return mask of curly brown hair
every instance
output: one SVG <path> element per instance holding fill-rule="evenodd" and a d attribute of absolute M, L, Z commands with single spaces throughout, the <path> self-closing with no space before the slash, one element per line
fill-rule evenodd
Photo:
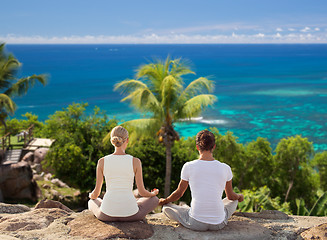
<path fill-rule="evenodd" d="M 215 137 L 213 133 L 207 130 L 203 130 L 199 132 L 198 132 L 196 136 L 196 144 L 199 148 L 200 151 L 212 151 L 215 145 Z"/>

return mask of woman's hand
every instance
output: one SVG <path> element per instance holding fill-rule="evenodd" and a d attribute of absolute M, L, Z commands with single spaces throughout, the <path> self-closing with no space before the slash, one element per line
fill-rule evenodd
<path fill-rule="evenodd" d="M 89 198 L 93 200 L 97 198 L 97 197 L 94 193 L 94 192 L 93 190 L 90 194 L 89 192 Z"/>
<path fill-rule="evenodd" d="M 156 196 L 159 192 L 159 190 L 155 188 L 150 192 L 154 195 L 152 196 Z"/>

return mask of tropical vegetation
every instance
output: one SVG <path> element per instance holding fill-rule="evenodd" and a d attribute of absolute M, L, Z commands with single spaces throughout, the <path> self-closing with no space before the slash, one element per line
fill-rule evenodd
<path fill-rule="evenodd" d="M 47 76 L 43 74 L 39 75 L 34 75 L 26 77 L 21 78 L 17 78 L 18 71 L 21 67 L 21 63 L 11 54 L 6 52 L 4 43 L 0 43 L 0 121 L 2 125 L 6 128 L 6 118 L 10 115 L 14 114 L 16 109 L 16 105 L 12 98 L 16 96 L 21 96 L 27 93 L 28 89 L 35 85 L 36 81 L 44 85 L 47 83 Z"/>
<path fill-rule="evenodd" d="M 259 138 L 248 143 L 243 144 L 239 142 L 237 137 L 231 132 L 221 133 L 217 128 L 210 128 L 216 138 L 216 148 L 214 152 L 215 158 L 230 165 L 233 173 L 233 185 L 237 187 L 235 190 L 244 193 L 245 201 L 239 205 L 239 210 L 244 211 L 279 210 L 288 213 L 303 215 L 326 215 L 327 203 L 326 191 L 327 179 L 324 174 L 326 173 L 327 151 L 318 153 L 312 152 L 312 143 L 308 139 L 298 135 L 281 139 L 277 146 L 272 146 L 266 138 Z M 99 158 L 113 151 L 112 144 L 101 141 L 112 128 L 118 124 L 118 119 L 108 119 L 107 114 L 96 107 L 91 114 L 86 114 L 88 105 L 83 103 L 69 105 L 66 109 L 56 112 L 43 122 L 38 121 L 38 116 L 31 114 L 25 114 L 21 120 L 11 119 L 7 121 L 8 130 L 23 129 L 30 123 L 35 124 L 35 136 L 51 138 L 56 139 L 46 158 L 47 171 L 52 172 L 71 186 L 78 188 L 83 192 L 87 192 L 93 189 L 95 182 L 96 165 Z M 128 153 L 141 158 L 145 185 L 151 190 L 155 187 L 162 190 L 165 185 L 165 157 L 166 151 L 164 145 L 160 144 L 157 136 L 149 136 L 127 148 Z M 185 162 L 196 159 L 198 155 L 195 145 L 195 137 L 180 138 L 172 147 L 172 171 L 171 184 L 173 188 L 177 187 L 180 179 L 180 170 Z M 189 204 L 191 198 L 189 189 L 181 200 Z M 290 153 L 302 160 L 286 161 Z M 293 151 L 299 146 L 306 146 L 303 151 L 297 153 Z M 293 180 L 293 187 L 289 188 L 291 180 Z M 164 196 L 160 191 L 159 195 Z"/>
<path fill-rule="evenodd" d="M 211 105 L 216 101 L 216 97 L 209 93 L 213 91 L 214 86 L 213 82 L 203 77 L 198 78 L 192 81 L 185 87 L 183 76 L 189 74 L 195 74 L 186 63 L 180 59 L 171 59 L 168 57 L 165 61 L 157 60 L 151 63 L 143 65 L 137 69 L 136 75 L 135 79 L 128 79 L 116 84 L 115 89 L 120 91 L 127 96 L 121 101 L 128 101 L 138 110 L 149 117 L 130 121 L 123 124 L 134 129 L 134 135 L 138 139 L 145 135 L 158 136 L 159 141 L 163 143 L 166 149 L 166 167 L 164 194 L 166 196 L 170 194 L 171 186 L 171 179 L 172 149 L 174 142 L 180 139 L 179 135 L 174 128 L 174 123 L 178 121 L 198 116 L 207 106 Z"/>

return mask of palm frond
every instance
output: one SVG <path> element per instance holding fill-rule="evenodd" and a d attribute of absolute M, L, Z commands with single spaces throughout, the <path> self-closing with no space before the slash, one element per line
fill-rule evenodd
<path fill-rule="evenodd" d="M 158 61 L 156 63 L 152 63 L 145 65 L 143 65 L 139 68 L 138 68 L 136 76 L 138 79 L 142 79 L 147 83 L 149 88 L 154 94 L 158 94 L 159 89 L 162 81 L 166 75 L 164 68 L 164 65 Z"/>
<path fill-rule="evenodd" d="M 1 53 L 4 51 L 5 43 L 3 42 L 1 43 L 0 44 L 0 56 L 1 58 Z"/>
<path fill-rule="evenodd" d="M 8 89 L 6 90 L 5 94 L 7 94 L 9 96 L 17 95 L 20 96 L 26 94 L 28 90 L 29 89 L 34 86 L 37 81 L 43 85 L 46 85 L 48 76 L 44 74 L 39 75 L 35 75 L 34 73 L 34 75 L 20 79 Z"/>
<path fill-rule="evenodd" d="M 160 70 L 160 65 L 152 63 L 150 64 L 145 64 L 140 66 L 136 71 L 137 71 L 136 75 L 137 79 L 141 79 L 139 78 L 145 77 L 153 79 L 160 79 L 162 75 L 163 70 Z"/>
<path fill-rule="evenodd" d="M 5 59 L 7 58 L 7 54 L 5 52 L 5 43 L 3 42 L 1 43 L 0 44 L 0 60 Z"/>
<path fill-rule="evenodd" d="M 146 84 L 138 80 L 130 79 L 132 80 L 125 80 L 115 85 L 114 91 L 115 90 L 119 90 L 123 93 L 127 93 L 128 95 L 120 101 L 130 101 L 132 105 L 141 110 L 144 111 L 150 110 L 159 111 L 160 107 L 160 105 L 157 99 L 147 86 Z"/>
<path fill-rule="evenodd" d="M 185 89 L 183 93 L 183 95 L 186 95 L 192 97 L 198 94 L 210 93 L 213 92 L 214 88 L 214 82 L 204 77 L 201 77 L 191 82 Z"/>
<path fill-rule="evenodd" d="M 153 63 L 142 65 L 137 71 L 136 78 L 143 78 L 149 85 L 149 87 L 155 94 L 158 93 L 163 81 L 166 77 L 170 75 L 174 77 L 182 83 L 182 75 L 190 74 L 194 74 L 194 72 L 190 70 L 189 66 L 185 63 L 187 62 L 180 59 L 172 59 L 168 56 L 165 61 L 158 59 L 154 60 Z"/>
<path fill-rule="evenodd" d="M 170 73 L 169 72 L 170 65 L 175 61 L 173 60 L 171 60 L 169 55 L 168 55 L 164 63 L 164 68 L 166 73 Z"/>
<path fill-rule="evenodd" d="M 148 88 L 148 86 L 144 83 L 141 81 L 133 79 L 127 79 L 115 84 L 114 89 L 115 91 L 119 90 L 121 93 L 126 94 L 126 93 L 128 94 L 134 91 L 138 88 Z"/>
<path fill-rule="evenodd" d="M 12 101 L 10 97 L 5 94 L 0 94 L 0 110 L 4 110 L 3 109 L 7 112 L 11 114 L 13 114 L 15 112 L 16 108 L 16 104 Z"/>
<path fill-rule="evenodd" d="M 195 74 L 195 72 L 194 72 L 190 69 L 189 65 L 186 60 L 183 60 L 181 58 L 177 59 L 171 60 L 171 65 L 170 74 L 176 77 L 177 78 L 179 78 L 184 75 L 191 74 Z"/>
<path fill-rule="evenodd" d="M 10 85 L 12 80 L 16 78 L 14 77 L 17 72 L 17 71 L 21 65 L 19 61 L 11 55 L 7 56 L 0 59 L 0 87 L 8 87 L 8 83 Z"/>
<path fill-rule="evenodd" d="M 213 104 L 213 103 L 217 101 L 217 97 L 213 95 L 209 94 L 201 94 L 192 98 L 185 102 L 185 104 L 178 109 L 177 109 L 175 114 L 174 119 L 189 118 L 198 116 L 203 110 L 206 107 Z"/>
<path fill-rule="evenodd" d="M 179 101 L 183 102 L 188 100 L 197 95 L 202 94 L 206 94 L 212 92 L 214 87 L 214 83 L 206 78 L 202 77 L 199 78 L 193 81 L 188 85 L 180 96 L 178 100 Z"/>
<path fill-rule="evenodd" d="M 169 75 L 163 79 L 161 86 L 161 97 L 162 101 L 161 103 L 162 107 L 167 108 L 167 107 L 170 108 L 171 104 L 175 102 L 180 94 L 180 93 L 183 88 L 183 87 L 179 81 L 174 77 L 171 75 Z"/>

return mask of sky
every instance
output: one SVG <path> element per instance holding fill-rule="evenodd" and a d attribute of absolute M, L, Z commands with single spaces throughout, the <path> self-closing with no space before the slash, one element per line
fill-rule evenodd
<path fill-rule="evenodd" d="M 58 0 L 54 1 L 40 0 L 10 0 L 1 2 L 0 15 L 0 41 L 8 43 L 24 43 L 33 44 L 46 43 L 50 44 L 57 43 L 65 44 L 119 43 L 137 44 L 176 43 L 327 43 L 327 0 L 189 0 L 166 0 L 162 1 L 154 0 L 92 0 Z"/>

